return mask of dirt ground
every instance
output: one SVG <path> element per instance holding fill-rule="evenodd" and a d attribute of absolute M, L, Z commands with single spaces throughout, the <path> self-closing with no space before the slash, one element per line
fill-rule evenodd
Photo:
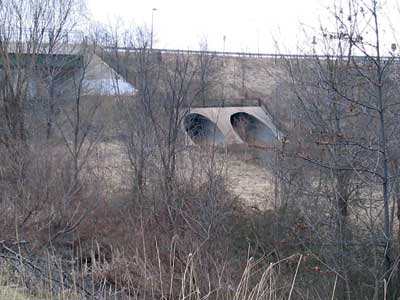
<path fill-rule="evenodd" d="M 274 193 L 273 184 L 273 176 L 267 171 L 265 167 L 260 166 L 256 161 L 250 160 L 241 160 L 237 157 L 231 156 L 228 161 L 227 168 L 228 178 L 228 186 L 230 191 L 241 199 L 245 205 L 247 205 L 252 208 L 261 210 L 273 208 L 273 201 L 272 201 Z"/>
<path fill-rule="evenodd" d="M 225 169 L 225 177 L 229 191 L 240 199 L 244 205 L 248 206 L 253 209 L 257 209 L 261 210 L 273 208 L 273 197 L 274 193 L 273 182 L 273 176 L 268 172 L 266 167 L 261 165 L 257 159 L 251 154 L 240 151 L 233 153 L 217 153 L 217 161 L 223 162 Z M 97 147 L 96 164 L 96 173 L 106 179 L 107 190 L 111 191 L 116 188 L 124 188 L 129 184 L 125 177 L 130 163 L 128 158 L 124 152 L 123 146 L 113 143 L 102 143 Z"/>

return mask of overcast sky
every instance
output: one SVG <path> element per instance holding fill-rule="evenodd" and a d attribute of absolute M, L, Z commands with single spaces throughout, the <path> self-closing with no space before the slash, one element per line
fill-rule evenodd
<path fill-rule="evenodd" d="M 117 18 L 129 23 L 151 27 L 152 8 L 158 9 L 154 13 L 154 48 L 199 49 L 200 42 L 206 40 L 210 50 L 224 50 L 224 45 L 226 51 L 244 51 L 266 53 L 272 53 L 277 51 L 274 44 L 274 39 L 278 39 L 282 47 L 280 52 L 285 52 L 284 46 L 291 52 L 295 52 L 297 46 L 304 48 L 308 47 L 311 42 L 310 38 L 305 38 L 303 31 L 311 32 L 318 29 L 320 23 L 326 20 L 329 14 L 327 7 L 332 4 L 332 0 L 248 0 L 242 1 L 228 0 L 94 0 L 89 0 L 89 9 L 94 20 L 106 23 L 114 23 Z M 393 11 L 397 5 L 397 0 L 387 0 L 388 11 Z"/>

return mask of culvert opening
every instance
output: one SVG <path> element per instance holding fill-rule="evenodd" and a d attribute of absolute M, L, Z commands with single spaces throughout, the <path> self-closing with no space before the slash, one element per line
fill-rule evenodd
<path fill-rule="evenodd" d="M 276 137 L 272 129 L 259 120 L 255 117 L 249 114 L 243 112 L 239 112 L 232 115 L 230 118 L 231 123 L 234 130 L 244 142 L 251 146 L 260 147 L 267 147 L 271 146 Z"/>
<path fill-rule="evenodd" d="M 194 143 L 199 144 L 224 144 L 224 135 L 216 125 L 216 124 L 206 117 L 202 115 L 194 113 L 192 113 L 185 117 L 184 122 L 184 126 L 185 130 L 188 134 Z"/>

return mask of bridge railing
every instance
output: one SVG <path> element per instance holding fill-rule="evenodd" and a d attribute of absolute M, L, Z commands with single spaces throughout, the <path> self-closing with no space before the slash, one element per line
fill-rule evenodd
<path fill-rule="evenodd" d="M 128 41 L 124 40 L 120 40 L 117 44 L 110 34 L 106 32 L 97 34 L 93 41 L 105 52 L 120 51 L 137 52 L 145 50 L 151 51 L 157 53 L 186 54 L 210 55 L 226 57 L 254 57 L 267 58 L 306 59 L 328 59 L 342 59 L 346 60 L 350 59 L 363 61 L 374 59 L 374 56 L 353 55 L 349 57 L 345 56 L 317 54 L 302 54 L 280 53 L 265 53 L 243 52 L 218 51 L 200 50 L 189 50 L 173 49 L 159 48 L 147 49 L 136 47 L 132 47 Z M 71 30 L 59 32 L 53 29 L 50 29 L 38 32 L 30 28 L 17 28 L 12 27 L 3 29 L 0 33 L 0 39 L 6 39 L 10 42 L 24 43 L 30 41 L 35 34 L 40 36 L 42 43 L 50 43 L 55 38 L 63 44 L 78 44 L 85 40 L 90 42 L 91 36 L 81 31 L 73 31 Z M 400 61 L 400 56 L 383 56 L 379 59 Z"/>
<path fill-rule="evenodd" d="M 43 43 L 51 43 L 55 40 L 64 44 L 77 44 L 88 38 L 82 31 L 74 31 L 70 30 L 66 31 L 60 31 L 60 32 L 55 29 L 41 30 L 29 28 L 20 28 L 11 27 L 7 28 L 3 28 L 0 34 L 1 40 L 13 43 L 26 43 L 35 40 L 39 41 Z"/>
<path fill-rule="evenodd" d="M 198 107 L 240 107 L 257 106 L 261 106 L 262 104 L 261 100 L 259 99 L 211 99 L 213 100 L 208 100 L 204 101 L 200 100 L 193 103 L 192 103 L 191 107 L 195 108 Z"/>
<path fill-rule="evenodd" d="M 184 54 L 211 55 L 225 57 L 251 57 L 268 58 L 272 58 L 279 59 L 277 58 L 296 59 L 339 59 L 348 60 L 349 58 L 354 60 L 363 61 L 373 59 L 377 57 L 369 56 L 357 55 L 347 56 L 316 54 L 301 54 L 279 53 L 265 53 L 243 52 L 227 52 L 203 50 L 187 50 L 175 49 L 155 48 L 151 49 L 147 48 L 148 51 L 163 53 L 178 54 Z M 102 45 L 102 50 L 107 52 L 116 51 L 139 52 L 144 50 L 144 48 L 131 47 L 106 45 Z M 400 61 L 400 57 L 396 56 L 383 56 L 379 58 L 382 60 L 393 60 Z"/>

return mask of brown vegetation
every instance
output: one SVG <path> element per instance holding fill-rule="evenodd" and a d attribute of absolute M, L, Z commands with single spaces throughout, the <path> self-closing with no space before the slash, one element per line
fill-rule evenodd
<path fill-rule="evenodd" d="M 177 53 L 160 56 L 158 52 L 148 49 L 149 37 L 145 30 L 137 30 L 121 37 L 118 29 L 108 34 L 108 41 L 114 48 L 101 49 L 99 31 L 72 47 L 65 44 L 65 34 L 71 32 L 82 8 L 79 1 L 72 0 L 0 1 L 0 220 L 0 299 L 193 299 L 197 300 L 240 299 L 397 299 L 399 295 L 399 232 L 394 226 L 399 203 L 398 126 L 398 58 L 381 56 L 377 2 L 373 1 L 362 21 L 356 19 L 360 11 L 357 1 L 349 1 L 351 18 L 345 18 L 342 8 L 335 13 L 337 39 L 321 33 L 327 56 L 279 60 L 280 72 L 271 75 L 269 66 L 260 59 L 219 57 L 207 54 L 190 55 Z M 268 105 L 274 115 L 279 116 L 283 139 L 260 145 L 249 139 L 247 145 L 226 147 L 209 142 L 201 146 L 190 145 L 182 122 L 193 104 L 232 97 L 255 98 Z M 111 93 L 104 95 L 92 87 L 99 80 L 91 62 L 100 60 L 98 54 L 113 68 L 103 64 L 101 70 L 110 69 Z M 366 22 L 375 29 L 374 44 L 363 44 L 357 22 Z M 255 82 L 250 80 L 259 64 L 266 73 Z M 118 45 L 123 39 L 134 51 L 118 50 Z M 123 93 L 123 84 L 134 84 L 135 92 Z M 362 53 L 364 60 L 352 56 L 354 49 Z M 276 76 L 272 89 L 271 76 Z"/>

